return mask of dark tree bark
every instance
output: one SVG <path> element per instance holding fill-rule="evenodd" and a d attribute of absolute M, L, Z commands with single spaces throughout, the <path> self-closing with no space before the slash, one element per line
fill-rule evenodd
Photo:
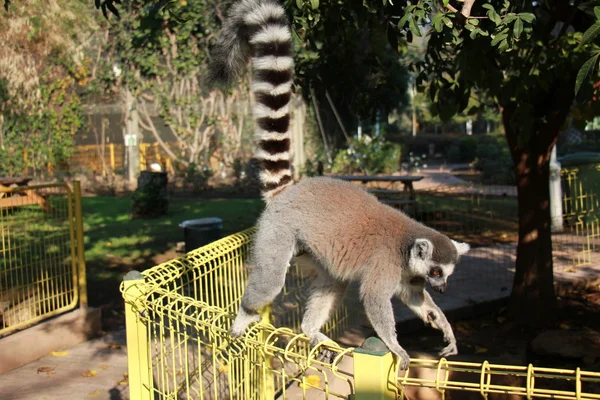
<path fill-rule="evenodd" d="M 549 176 L 549 167 L 550 153 L 558 138 L 573 101 L 573 86 L 570 81 L 556 82 L 553 92 L 540 93 L 535 98 L 531 118 L 536 118 L 531 132 L 523 132 L 513 118 L 518 106 L 515 102 L 503 106 L 502 117 L 508 144 L 511 151 L 518 192 L 519 228 L 516 262 L 516 269 L 510 301 L 509 311 L 516 323 L 534 328 L 548 326 L 556 323 L 558 306 L 554 288 L 550 207 Z"/>

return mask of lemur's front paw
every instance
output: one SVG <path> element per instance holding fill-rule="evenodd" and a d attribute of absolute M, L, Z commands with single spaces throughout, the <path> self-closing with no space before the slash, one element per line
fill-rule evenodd
<path fill-rule="evenodd" d="M 410 357 L 407 352 L 403 349 L 399 349 L 397 350 L 392 350 L 393 353 L 398 357 L 399 361 L 399 369 L 402 370 L 407 370 L 409 366 L 410 362 Z"/>
<path fill-rule="evenodd" d="M 450 344 L 440 351 L 439 354 L 442 357 L 447 357 L 449 356 L 458 354 L 457 345 L 456 341 L 451 341 Z"/>

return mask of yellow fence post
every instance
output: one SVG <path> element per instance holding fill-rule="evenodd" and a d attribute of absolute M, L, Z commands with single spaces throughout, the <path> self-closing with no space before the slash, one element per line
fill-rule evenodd
<path fill-rule="evenodd" d="M 132 399 L 147 400 L 152 400 L 152 376 L 150 350 L 148 343 L 148 328 L 146 324 L 142 319 L 141 314 L 144 310 L 139 309 L 138 305 L 140 300 L 144 293 L 143 288 L 145 284 L 144 278 L 140 272 L 135 270 L 127 273 L 123 279 L 123 295 L 125 302 L 126 332 L 127 348 L 128 370 L 130 397 Z"/>
<path fill-rule="evenodd" d="M 111 171 L 114 175 L 115 165 L 115 152 L 114 145 L 112 142 L 109 146 L 110 152 L 110 159 Z"/>
<path fill-rule="evenodd" d="M 374 337 L 369 337 L 359 348 L 355 349 L 353 358 L 354 370 L 355 396 L 353 396 L 353 400 L 380 400 L 397 399 L 395 369 L 395 365 L 393 355 L 381 340 Z"/>
<path fill-rule="evenodd" d="M 78 288 L 79 292 L 80 308 L 87 308 L 88 302 L 87 290 L 86 269 L 84 250 L 84 230 L 82 206 L 81 187 L 79 181 L 74 181 L 73 184 L 75 216 L 75 234 L 77 253 Z"/>
<path fill-rule="evenodd" d="M 272 370 L 272 357 L 265 353 L 265 358 L 262 364 L 262 370 L 260 398 L 265 400 L 269 399 L 270 400 L 275 398 L 275 389 L 274 374 Z M 261 319 L 261 323 L 266 324 L 271 324 L 272 312 L 272 305 L 269 304 L 260 310 Z M 266 344 L 268 333 L 262 331 L 261 336 L 261 342 Z"/>

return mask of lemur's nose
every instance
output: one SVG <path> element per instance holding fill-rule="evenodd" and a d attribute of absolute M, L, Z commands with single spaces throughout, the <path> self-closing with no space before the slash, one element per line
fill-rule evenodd
<path fill-rule="evenodd" d="M 440 293 L 444 293 L 447 287 L 447 283 L 443 283 L 432 288 Z"/>

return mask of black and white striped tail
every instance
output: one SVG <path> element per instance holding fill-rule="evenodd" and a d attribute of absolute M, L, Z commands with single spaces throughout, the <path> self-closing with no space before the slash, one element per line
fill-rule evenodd
<path fill-rule="evenodd" d="M 292 44 L 289 23 L 283 7 L 274 0 L 243 0 L 233 6 L 225 23 L 218 43 L 211 53 L 213 59 L 210 68 L 210 78 L 213 84 L 230 83 L 243 69 L 249 56 L 252 60 L 253 78 L 252 89 L 255 96 L 255 102 L 253 110 L 256 123 L 256 132 L 257 150 L 254 156 L 260 161 L 261 167 L 260 178 L 263 197 L 267 203 L 277 194 L 293 183 L 290 160 L 290 98 L 292 93 L 293 71 Z"/>

